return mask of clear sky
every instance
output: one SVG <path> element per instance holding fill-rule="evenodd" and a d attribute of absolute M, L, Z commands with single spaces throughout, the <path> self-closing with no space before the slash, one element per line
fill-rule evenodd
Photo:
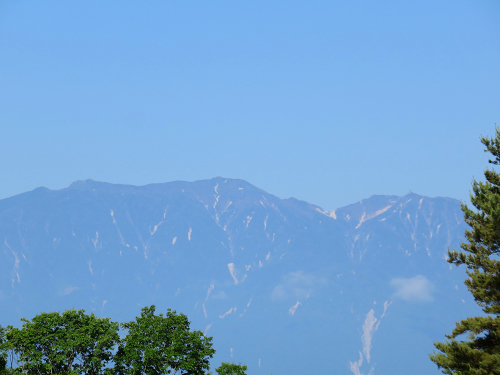
<path fill-rule="evenodd" d="M 424 195 L 467 199 L 472 175 L 479 179 L 488 163 L 478 136 L 493 134 L 495 121 L 500 126 L 500 2 L 496 0 L 472 0 L 236 1 L 197 0 L 99 1 L 27 1 L 0 0 L 0 199 L 43 186 L 58 190 L 77 180 L 88 179 L 137 185 L 178 180 L 191 181 L 219 176 L 244 179 L 281 198 L 296 197 L 332 210 L 375 194 L 406 194 L 409 190 Z"/>

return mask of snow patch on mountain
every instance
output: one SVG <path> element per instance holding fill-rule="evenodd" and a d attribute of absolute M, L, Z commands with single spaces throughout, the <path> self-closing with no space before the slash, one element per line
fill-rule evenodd
<path fill-rule="evenodd" d="M 158 228 L 163 222 L 164 221 L 160 221 L 157 225 L 154 226 L 152 232 L 150 228 L 150 234 L 153 235 L 155 234 Z"/>
<path fill-rule="evenodd" d="M 233 307 L 228 310 L 228 311 L 221 315 L 219 315 L 219 318 L 223 319 L 224 318 L 228 315 L 234 313 L 232 312 L 236 313 L 237 308 L 235 307 Z"/>
<path fill-rule="evenodd" d="M 374 315 L 374 309 L 371 309 L 366 316 L 363 328 L 362 342 L 363 346 L 363 352 L 368 363 L 370 363 L 370 356 L 372 336 L 374 332 L 379 326 L 374 326 L 377 320 Z"/>
<path fill-rule="evenodd" d="M 210 294 L 214 288 L 214 284 L 212 282 L 207 291 L 206 301 L 207 299 L 208 301 L 208 299 L 210 295 Z"/>
<path fill-rule="evenodd" d="M 96 230 L 96 238 L 94 241 L 93 239 L 91 240 L 94 245 L 95 249 L 97 249 L 97 245 L 99 236 L 99 234 Z"/>
<path fill-rule="evenodd" d="M 360 372 L 360 368 L 363 362 L 363 356 L 361 352 L 359 352 L 360 357 L 358 361 L 352 362 L 350 362 L 350 368 L 354 375 L 364 375 Z"/>
<path fill-rule="evenodd" d="M 235 270 L 234 263 L 229 263 L 228 266 L 229 271 L 234 281 L 234 282 L 236 286 L 239 282 L 236 276 Z"/>
<path fill-rule="evenodd" d="M 317 207 L 316 210 L 318 212 L 319 212 L 324 215 L 332 218 L 335 219 L 337 218 L 335 212 L 337 210 L 329 211 L 324 211 Z"/>
<path fill-rule="evenodd" d="M 356 229 L 357 229 L 365 222 L 385 212 L 390 209 L 393 205 L 392 204 L 378 210 L 371 214 L 367 215 L 366 212 L 363 212 L 362 217 L 361 217 L 359 222 L 355 228 Z"/>
<path fill-rule="evenodd" d="M 298 301 L 297 300 L 296 304 L 295 304 L 291 307 L 290 307 L 289 311 L 289 315 L 293 316 L 294 315 L 296 311 L 299 306 L 299 305 L 303 305 Z"/>
<path fill-rule="evenodd" d="M 384 304 L 384 308 L 383 313 L 380 318 L 381 319 L 385 316 L 387 309 L 392 303 L 392 302 L 385 301 Z"/>

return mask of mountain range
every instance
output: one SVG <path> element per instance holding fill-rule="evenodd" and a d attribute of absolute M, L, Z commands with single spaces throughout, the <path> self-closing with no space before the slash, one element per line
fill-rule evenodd
<path fill-rule="evenodd" d="M 332 211 L 293 198 L 281 199 L 242 180 L 218 178 L 192 182 L 180 181 L 142 186 L 117 185 L 89 180 L 76 182 L 61 190 L 42 188 L 0 200 L 0 325 L 20 326 L 19 318 L 31 318 L 38 313 L 76 308 L 121 322 L 132 320 L 144 306 L 155 304 L 159 313 L 169 308 L 188 315 L 193 327 L 212 337 L 216 354 L 212 362 L 212 369 L 224 361 L 248 364 L 248 374 L 437 374 L 441 373 L 427 356 L 434 350 L 433 341 L 443 341 L 457 320 L 482 313 L 462 283 L 466 276 L 463 269 L 450 266 L 446 261 L 447 248 L 458 249 L 466 229 L 459 201 L 449 198 L 431 198 L 412 193 L 403 196 L 377 195 Z"/>

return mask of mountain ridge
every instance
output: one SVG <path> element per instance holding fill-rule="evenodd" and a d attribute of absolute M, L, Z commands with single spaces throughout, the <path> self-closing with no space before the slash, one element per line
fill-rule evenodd
<path fill-rule="evenodd" d="M 217 354 L 213 361 L 235 361 L 249 364 L 249 374 L 287 371 L 291 373 L 326 372 L 330 363 L 342 373 L 368 373 L 374 369 L 387 373 L 439 373 L 426 357 L 432 350 L 432 342 L 443 338 L 438 332 L 430 331 L 422 321 L 435 322 L 429 325 L 446 333 L 461 313 L 473 313 L 476 307 L 462 284 L 464 273 L 450 267 L 443 258 L 448 246 L 459 246 L 465 228 L 458 201 L 450 198 L 430 198 L 411 193 L 401 197 L 376 195 L 331 212 L 296 198 L 281 199 L 242 180 L 219 178 L 207 180 L 144 185 L 139 187 L 84 180 L 59 190 L 38 189 L 0 201 L 0 314 L 5 320 L 0 325 L 16 324 L 16 319 L 47 311 L 81 308 L 118 320 L 130 320 L 139 312 L 138 307 L 155 303 L 159 309 L 173 308 L 187 314 L 195 327 L 213 336 Z M 393 361 L 381 348 L 381 343 L 402 358 L 405 365 Z M 416 337 L 414 342 L 401 341 L 400 332 Z M 340 345 L 333 337 L 342 337 Z M 359 364 L 359 351 L 364 361 Z"/>
<path fill-rule="evenodd" d="M 417 196 L 421 198 L 436 199 L 447 199 L 459 202 L 456 198 L 436 196 L 438 197 L 430 197 L 418 194 L 411 191 L 403 196 L 393 195 L 374 194 L 367 198 L 364 198 L 359 201 L 331 210 L 325 210 L 320 206 L 294 197 L 284 198 L 280 198 L 261 189 L 253 185 L 242 179 L 235 179 L 218 176 L 213 178 L 200 180 L 190 181 L 178 180 L 167 182 L 144 184 L 146 185 L 137 185 L 105 182 L 92 179 L 76 180 L 66 187 L 59 189 L 52 189 L 42 186 L 36 188 L 32 190 L 4 198 L 0 199 L 0 204 L 4 201 L 35 193 L 52 192 L 59 192 L 67 190 L 80 190 L 89 191 L 93 188 L 98 187 L 112 187 L 116 190 L 123 189 L 135 189 L 139 190 L 151 188 L 158 188 L 158 190 L 167 185 L 180 185 L 187 184 L 191 185 L 202 184 L 207 184 L 213 182 L 229 181 L 243 184 L 258 191 L 272 196 L 283 201 L 293 201 L 302 202 L 316 207 L 324 213 L 334 215 L 337 210 L 347 208 L 356 205 L 361 204 L 365 201 L 371 201 L 378 198 L 388 197 L 393 198 L 400 198 L 410 196 Z"/>

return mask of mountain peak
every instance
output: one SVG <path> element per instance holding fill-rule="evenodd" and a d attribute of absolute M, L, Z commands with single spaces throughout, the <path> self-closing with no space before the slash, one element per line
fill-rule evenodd
<path fill-rule="evenodd" d="M 68 188 L 75 188 L 79 189 L 80 188 L 89 187 L 90 185 L 94 185 L 99 182 L 96 181 L 92 179 L 87 179 L 85 180 L 77 180 L 71 183 Z"/>
<path fill-rule="evenodd" d="M 218 178 L 189 182 L 178 181 L 137 186 L 106 183 L 90 179 L 77 181 L 60 191 L 42 188 L 0 201 L 0 324 L 14 324 L 21 317 L 32 316 L 40 311 L 62 311 L 73 307 L 121 321 L 128 321 L 136 315 L 138 307 L 154 304 L 164 311 L 171 308 L 189 315 L 193 327 L 217 339 L 218 356 L 214 362 L 233 361 L 232 354 L 257 367 L 262 360 L 262 371 L 310 372 L 309 358 L 316 357 L 314 372 L 323 373 L 332 368 L 348 368 L 362 351 L 367 359 L 371 349 L 364 340 L 375 335 L 372 358 L 387 367 L 382 372 L 416 374 L 432 372 L 425 367 L 426 349 L 413 347 L 412 339 L 401 346 L 401 331 L 411 337 L 422 334 L 421 321 L 440 322 L 447 312 L 474 306 L 465 298 L 466 289 L 457 287 L 463 279 L 443 258 L 448 248 L 458 248 L 464 228 L 458 201 L 409 195 L 405 196 L 376 195 L 332 212 L 295 198 L 281 199 L 241 179 Z M 424 331 L 428 348 L 436 340 L 435 329 Z M 388 353 L 387 345 L 401 360 L 399 369 Z M 406 364 L 416 360 L 408 372 Z M 330 349 L 317 351 L 318 345 Z"/>

